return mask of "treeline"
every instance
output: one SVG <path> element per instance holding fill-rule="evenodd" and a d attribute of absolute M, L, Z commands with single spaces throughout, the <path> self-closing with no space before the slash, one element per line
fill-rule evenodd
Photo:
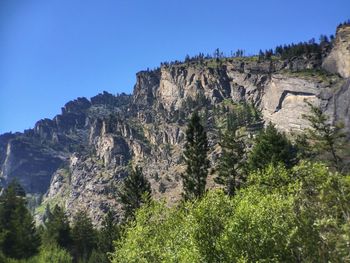
<path fill-rule="evenodd" d="M 93 263 L 102 262 L 109 262 L 107 256 L 107 252 L 113 251 L 113 240 L 118 238 L 119 229 L 115 215 L 111 212 L 107 213 L 100 229 L 96 229 L 93 225 L 91 220 L 84 211 L 79 211 L 74 218 L 73 222 L 69 223 L 67 216 L 63 208 L 56 206 L 51 211 L 48 207 L 46 213 L 46 218 L 43 225 L 36 229 L 33 218 L 26 206 L 25 192 L 17 181 L 13 181 L 4 190 L 0 198 L 0 262 L 9 263 L 23 262 L 36 263 L 49 263 L 89 262 Z"/>
<path fill-rule="evenodd" d="M 303 42 L 280 45 L 277 46 L 273 49 L 261 50 L 255 55 L 249 55 L 253 57 L 256 56 L 261 60 L 269 60 L 274 56 L 281 59 L 290 59 L 294 57 L 309 55 L 321 56 L 323 52 L 328 51 L 331 47 L 334 41 L 334 35 L 326 36 L 328 35 L 320 35 L 318 42 L 314 37 L 308 41 Z M 167 67 L 184 64 L 189 64 L 193 63 L 202 65 L 206 63 L 205 62 L 213 59 L 219 61 L 223 59 L 229 59 L 243 57 L 245 56 L 245 51 L 241 49 L 237 49 L 236 51 L 231 51 L 230 54 L 226 54 L 217 47 L 212 54 L 208 54 L 200 53 L 193 56 L 186 55 L 184 60 L 177 60 L 169 62 L 161 62 L 160 67 Z M 350 24 L 348 20 L 347 22 L 341 23 L 338 27 Z"/>
<path fill-rule="evenodd" d="M 338 28 L 342 27 L 343 26 L 349 26 L 350 24 L 350 19 L 346 21 L 344 21 L 344 22 L 339 24 L 337 27 Z"/>
<path fill-rule="evenodd" d="M 229 56 L 226 54 L 218 48 L 217 47 L 212 54 L 206 53 L 208 54 L 201 53 L 201 52 L 194 56 L 186 55 L 184 60 L 183 61 L 179 60 L 177 60 L 169 62 L 161 62 L 161 67 L 166 67 L 183 64 L 188 64 L 193 63 L 204 64 L 205 61 L 214 59 L 219 60 L 227 58 L 243 57 L 245 53 L 245 51 L 241 49 L 237 49 L 235 52 L 231 51 Z"/>
<path fill-rule="evenodd" d="M 296 44 L 294 43 L 286 45 L 280 45 L 273 49 L 266 50 L 264 51 L 260 50 L 258 56 L 259 60 L 270 59 L 274 56 L 283 59 L 290 59 L 296 57 L 312 55 L 318 56 L 320 57 L 325 50 L 329 50 L 333 43 L 334 39 L 334 35 L 330 35 L 329 37 L 325 35 L 320 35 L 318 42 L 313 38 L 306 42 L 300 42 Z"/>

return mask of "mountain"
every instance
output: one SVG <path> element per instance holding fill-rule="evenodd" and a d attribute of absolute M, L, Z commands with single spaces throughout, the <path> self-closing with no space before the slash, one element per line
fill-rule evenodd
<path fill-rule="evenodd" d="M 343 121 L 346 129 L 350 129 L 350 25 L 338 26 L 335 41 L 316 44 L 312 42 L 288 47 L 281 47 L 273 54 L 267 52 L 258 56 L 225 58 L 218 54 L 213 58 L 201 56 L 187 59 L 183 62 L 163 63 L 159 69 L 137 72 L 137 81 L 132 95 L 113 95 L 105 92 L 89 99 L 81 98 L 68 102 L 62 109 L 62 113 L 52 119 L 44 119 L 37 122 L 34 128 L 20 133 L 6 133 L 0 136 L 0 179 L 3 187 L 16 177 L 31 198 L 31 203 L 39 220 L 48 205 L 60 204 L 64 206 L 70 215 L 74 215 L 79 209 L 86 208 L 94 223 L 98 224 L 106 211 L 120 208 L 115 198 L 120 183 L 128 174 L 128 164 L 140 165 L 151 183 L 153 196 L 157 198 L 165 198 L 168 203 L 173 203 L 180 199 L 181 187 L 180 175 L 184 170 L 182 152 L 185 141 L 186 120 L 195 109 L 199 109 L 203 115 L 208 133 L 210 152 L 210 160 L 213 164 L 220 153 L 218 128 L 223 127 L 225 108 L 236 103 L 249 102 L 260 110 L 265 123 L 272 122 L 279 129 L 288 133 L 300 133 L 309 125 L 301 116 L 309 111 L 305 100 L 319 106 L 330 118 L 332 122 Z M 257 122 L 248 132 L 251 138 L 263 123 Z M 214 187 L 212 175 L 208 183 L 210 187 Z"/>

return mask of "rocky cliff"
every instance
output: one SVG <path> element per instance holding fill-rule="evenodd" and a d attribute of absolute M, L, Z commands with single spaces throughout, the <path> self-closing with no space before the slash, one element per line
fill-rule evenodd
<path fill-rule="evenodd" d="M 139 164 L 150 181 L 154 198 L 164 198 L 171 204 L 180 198 L 181 186 L 180 174 L 184 171 L 182 152 L 185 136 L 186 120 L 194 108 L 201 109 L 204 115 L 211 149 L 210 158 L 213 163 L 219 154 L 217 127 L 221 126 L 222 116 L 220 106 L 247 101 L 259 108 L 265 121 L 274 123 L 279 129 L 289 133 L 302 131 L 308 125 L 302 117 L 308 111 L 304 99 L 321 106 L 334 122 L 342 120 L 349 131 L 350 125 L 350 104 L 349 51 L 349 25 L 338 29 L 336 39 L 330 54 L 326 53 L 321 56 L 310 54 L 283 60 L 279 58 L 261 59 L 257 57 L 247 57 L 211 59 L 164 65 L 154 71 L 142 71 L 137 74 L 137 81 L 132 95 L 123 94 L 115 96 L 106 92 L 89 99 L 79 98 L 66 104 L 62 109 L 62 113 L 51 120 L 45 119 L 36 123 L 35 127 L 22 133 L 0 135 L 0 170 L 1 184 L 5 185 L 14 178 L 18 179 L 28 193 L 40 197 L 41 202 L 36 210 L 39 219 L 47 205 L 59 204 L 64 206 L 71 215 L 79 209 L 87 209 L 96 224 L 108 209 L 119 209 L 115 197 L 120 183 L 127 174 L 129 164 Z M 213 186 L 213 182 L 209 178 L 209 186 Z"/>
<path fill-rule="evenodd" d="M 349 39 L 350 41 L 350 29 L 349 25 L 342 25 L 337 28 L 335 44 L 334 47 L 328 57 L 324 60 L 323 64 L 323 68 L 330 72 L 337 73 L 343 77 L 346 78 L 350 77 L 350 44 Z"/>

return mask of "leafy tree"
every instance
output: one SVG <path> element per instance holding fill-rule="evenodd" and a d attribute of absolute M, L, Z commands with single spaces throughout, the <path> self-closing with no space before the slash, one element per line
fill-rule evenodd
<path fill-rule="evenodd" d="M 237 188 L 239 187 L 245 164 L 244 159 L 245 148 L 244 143 L 242 139 L 237 133 L 237 126 L 228 124 L 228 126 L 221 139 L 220 145 L 222 149 L 222 152 L 218 162 L 217 171 L 218 169 L 218 176 L 214 179 L 216 183 L 223 185 L 225 187 L 225 191 L 229 196 L 233 196 Z"/>
<path fill-rule="evenodd" d="M 288 167 L 293 166 L 296 162 L 296 149 L 283 133 L 280 133 L 270 122 L 267 127 L 256 137 L 255 144 L 248 158 L 248 165 L 250 170 L 261 169 L 265 167 L 270 163 L 277 164 L 281 162 Z"/>
<path fill-rule="evenodd" d="M 135 169 L 131 169 L 129 176 L 125 178 L 125 179 L 118 195 L 118 199 L 120 202 L 122 204 L 126 219 L 133 218 L 135 210 L 139 208 L 146 202 L 150 199 L 151 193 L 151 187 L 149 182 L 144 176 L 142 172 L 142 168 L 136 166 Z"/>
<path fill-rule="evenodd" d="M 96 232 L 93 227 L 92 221 L 88 216 L 85 211 L 79 211 L 76 216 L 73 223 L 72 231 L 73 249 L 73 253 L 75 261 L 81 260 L 84 262 L 88 260 L 90 256 L 92 250 L 97 247 L 97 236 Z"/>
<path fill-rule="evenodd" d="M 183 196 L 185 200 L 201 197 L 205 192 L 206 180 L 208 174 L 209 162 L 208 157 L 207 159 L 208 145 L 207 136 L 203 126 L 200 122 L 200 118 L 198 112 L 194 112 L 189 122 L 186 133 L 186 141 L 184 154 L 185 162 L 187 166 L 185 174 L 182 175 L 184 192 L 183 191 Z"/>
<path fill-rule="evenodd" d="M 54 243 L 58 245 L 63 248 L 70 249 L 72 241 L 71 238 L 71 230 L 69 224 L 68 219 L 63 209 L 57 205 L 54 208 L 53 212 L 49 211 L 47 220 L 45 223 L 46 228 L 43 234 L 43 243 L 50 244 Z"/>
<path fill-rule="evenodd" d="M 138 210 L 134 222 L 129 222 L 120 240 L 116 241 L 116 248 L 112 255 L 112 262 L 300 262 L 347 262 L 350 258 L 349 246 L 350 234 L 350 177 L 330 172 L 325 165 L 318 163 L 302 162 L 288 170 L 284 165 L 270 165 L 264 169 L 256 170 L 250 174 L 245 188 L 241 188 L 234 197 L 230 198 L 221 191 L 209 190 L 203 198 L 186 202 L 180 206 L 169 208 L 163 203 L 152 202 Z"/>
<path fill-rule="evenodd" d="M 17 181 L 13 181 L 8 186 L 0 198 L 0 228 L 1 230 L 0 247 L 5 256 L 18 259 L 28 258 L 37 253 L 40 245 L 40 238 L 36 230 L 33 218 L 26 207 L 25 193 L 24 190 Z"/>
<path fill-rule="evenodd" d="M 320 108 L 313 105 L 309 102 L 306 102 L 310 110 L 310 114 L 304 116 L 305 119 L 309 121 L 311 127 L 307 131 L 306 138 L 309 143 L 309 147 L 311 147 L 311 150 L 316 158 L 326 161 L 332 165 L 336 170 L 340 172 L 344 167 L 342 158 L 340 156 L 340 149 L 342 149 L 344 144 L 345 133 L 343 131 L 343 124 L 338 124 L 333 126 L 328 118 L 322 111 Z"/>

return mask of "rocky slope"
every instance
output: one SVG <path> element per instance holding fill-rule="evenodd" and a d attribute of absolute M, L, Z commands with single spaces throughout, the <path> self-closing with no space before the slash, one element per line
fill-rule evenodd
<path fill-rule="evenodd" d="M 344 26 L 338 29 L 334 46 L 330 53 L 323 56 L 301 56 L 286 60 L 276 59 L 262 60 L 257 57 L 214 59 L 167 65 L 152 71 L 142 71 L 137 74 L 137 81 L 132 95 L 123 94 L 115 96 L 105 92 L 90 99 L 79 98 L 66 104 L 53 120 L 45 119 L 36 123 L 35 127 L 22 133 L 0 135 L 0 170 L 1 184 L 5 185 L 14 178 L 18 178 L 24 189 L 42 203 L 36 210 L 39 219 L 46 205 L 61 204 L 72 215 L 79 209 L 86 209 L 97 225 L 107 209 L 119 209 L 115 198 L 119 184 L 127 174 L 128 164 L 141 165 L 152 186 L 154 198 L 165 198 L 167 202 L 172 203 L 179 199 L 181 187 L 180 174 L 184 170 L 182 152 L 185 137 L 186 119 L 195 107 L 201 109 L 205 117 L 211 147 L 210 159 L 214 162 L 219 153 L 217 128 L 222 120 L 221 106 L 248 100 L 261 110 L 264 120 L 273 122 L 279 129 L 289 133 L 302 131 L 308 125 L 302 117 L 307 111 L 304 99 L 321 106 L 334 122 L 342 120 L 349 131 L 350 125 L 350 92 L 349 63 L 350 26 Z M 213 186 L 213 182 L 209 179 L 209 186 Z"/>

